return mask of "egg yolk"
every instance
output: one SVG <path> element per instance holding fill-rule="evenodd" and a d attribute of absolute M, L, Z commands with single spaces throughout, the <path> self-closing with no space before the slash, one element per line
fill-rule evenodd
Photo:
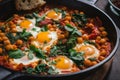
<path fill-rule="evenodd" d="M 79 50 L 80 52 L 84 52 L 85 53 L 84 56 L 86 57 L 94 54 L 95 52 L 94 48 L 92 46 L 88 45 L 84 45 L 80 47 Z"/>
<path fill-rule="evenodd" d="M 36 38 L 38 42 L 43 43 L 50 42 L 51 39 L 49 35 L 51 33 L 47 32 L 40 32 L 37 36 L 37 38 Z"/>
<path fill-rule="evenodd" d="M 20 24 L 21 27 L 27 29 L 30 27 L 31 22 L 28 20 L 23 20 Z"/>
<path fill-rule="evenodd" d="M 52 10 L 47 13 L 47 17 L 51 19 L 57 19 L 60 15 L 60 13 L 57 13 L 53 10 Z"/>
<path fill-rule="evenodd" d="M 72 63 L 71 62 L 68 58 L 63 56 L 60 56 L 55 59 L 56 65 L 55 63 L 56 68 L 61 69 L 68 69 L 72 67 Z"/>

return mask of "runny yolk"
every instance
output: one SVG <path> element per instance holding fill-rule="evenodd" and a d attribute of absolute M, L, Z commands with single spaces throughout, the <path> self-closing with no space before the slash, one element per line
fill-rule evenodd
<path fill-rule="evenodd" d="M 31 22 L 28 20 L 23 20 L 20 24 L 21 27 L 27 29 L 30 27 Z"/>
<path fill-rule="evenodd" d="M 94 48 L 92 46 L 88 45 L 84 45 L 80 47 L 79 50 L 80 52 L 84 52 L 84 56 L 86 57 L 94 54 L 95 52 Z"/>
<path fill-rule="evenodd" d="M 58 19 L 58 18 L 60 15 L 60 13 L 57 13 L 53 10 L 52 10 L 47 13 L 47 17 L 51 19 Z"/>
<path fill-rule="evenodd" d="M 41 43 L 51 42 L 50 41 L 51 39 L 49 35 L 51 33 L 47 32 L 40 32 L 37 36 L 36 40 Z"/>
<path fill-rule="evenodd" d="M 63 56 L 60 56 L 55 59 L 56 65 L 55 63 L 56 68 L 61 69 L 70 69 L 72 67 L 72 63 L 67 57 Z"/>

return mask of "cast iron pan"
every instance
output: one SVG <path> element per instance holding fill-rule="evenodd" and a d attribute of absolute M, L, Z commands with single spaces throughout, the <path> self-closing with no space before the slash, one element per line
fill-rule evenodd
<path fill-rule="evenodd" d="M 80 80 L 86 77 L 90 76 L 90 74 L 95 72 L 98 69 L 105 63 L 111 59 L 116 52 L 116 51 L 118 47 L 119 40 L 118 33 L 118 29 L 110 17 L 102 11 L 96 7 L 92 5 L 87 4 L 83 2 L 81 2 L 74 0 L 47 0 L 48 3 L 56 4 L 61 5 L 61 4 L 66 6 L 70 8 L 76 9 L 84 11 L 88 15 L 92 17 L 98 16 L 102 21 L 108 33 L 108 36 L 110 40 L 112 43 L 112 50 L 110 54 L 107 58 L 96 65 L 86 69 L 79 72 L 69 74 L 59 75 L 40 75 L 30 74 L 26 73 L 18 72 L 11 70 L 5 68 L 5 69 L 10 71 L 12 74 L 9 75 L 5 78 L 2 80 Z M 11 9 L 11 11 L 7 13 L 9 13 L 9 15 L 10 15 L 14 13 L 16 13 L 15 9 Z M 1 13 L 1 16 L 4 16 L 6 19 L 6 15 L 2 15 Z M 4 68 L 3 66 L 2 68 Z"/>

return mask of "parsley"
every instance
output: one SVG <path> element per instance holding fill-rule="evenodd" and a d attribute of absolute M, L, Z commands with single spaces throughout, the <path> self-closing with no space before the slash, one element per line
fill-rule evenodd
<path fill-rule="evenodd" d="M 46 57 L 45 53 L 40 49 L 35 47 L 36 46 L 31 45 L 30 48 L 30 50 L 34 52 L 38 58 L 40 58 L 45 59 Z"/>
<path fill-rule="evenodd" d="M 48 31 L 48 30 L 47 26 L 43 26 L 41 29 L 41 31 L 44 31 L 42 32 L 47 31 Z"/>
<path fill-rule="evenodd" d="M 87 23 L 87 19 L 85 14 L 74 14 L 72 15 L 73 17 L 72 21 L 73 19 L 73 21 L 78 23 L 78 26 L 83 26 Z"/>
<path fill-rule="evenodd" d="M 92 41 L 88 40 L 84 41 L 84 44 L 89 44 L 96 45 L 96 43 Z"/>
<path fill-rule="evenodd" d="M 30 49 L 28 54 L 29 55 L 27 55 L 30 60 L 34 59 L 33 58 L 33 53 Z"/>
<path fill-rule="evenodd" d="M 8 53 L 9 57 L 16 59 L 18 59 L 24 56 L 25 54 L 19 49 L 17 50 L 10 50 Z"/>
<path fill-rule="evenodd" d="M 77 52 L 73 49 L 69 49 L 69 51 L 67 51 L 71 54 L 69 55 L 70 59 L 71 59 L 78 65 L 82 65 L 84 60 L 83 54 L 85 53 L 81 52 Z"/>
<path fill-rule="evenodd" d="M 65 30 L 69 31 L 69 33 L 70 31 L 72 35 L 77 34 L 79 36 L 83 35 L 82 34 L 79 30 L 78 32 L 78 29 L 74 27 L 69 24 L 68 23 L 65 27 Z"/>

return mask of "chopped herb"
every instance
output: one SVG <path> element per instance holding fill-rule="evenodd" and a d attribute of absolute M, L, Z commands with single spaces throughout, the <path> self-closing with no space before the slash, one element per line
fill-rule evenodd
<path fill-rule="evenodd" d="M 96 61 L 96 58 L 94 57 L 92 58 L 87 58 L 91 61 Z"/>
<path fill-rule="evenodd" d="M 26 13 L 25 18 L 33 19 L 33 15 L 31 14 L 27 14 Z"/>
<path fill-rule="evenodd" d="M 28 74 L 29 73 L 33 73 L 34 71 L 34 69 L 30 67 L 26 67 L 28 68 L 25 68 Z"/>
<path fill-rule="evenodd" d="M 84 44 L 89 44 L 96 45 L 96 43 L 92 41 L 88 40 L 84 41 Z"/>
<path fill-rule="evenodd" d="M 44 59 L 46 58 L 45 54 L 42 50 L 35 47 L 36 46 L 31 45 L 30 47 L 30 51 L 31 49 L 35 54 L 36 52 L 36 57 Z"/>
<path fill-rule="evenodd" d="M 82 65 L 84 60 L 83 54 L 85 53 L 81 52 L 77 52 L 73 49 L 70 49 L 69 52 L 70 53 L 69 57 L 78 65 Z"/>
<path fill-rule="evenodd" d="M 65 27 L 66 30 L 70 32 L 71 32 L 72 35 L 76 34 L 80 36 L 83 34 L 81 32 L 77 30 L 78 29 L 74 27 L 69 24 L 68 23 Z"/>
<path fill-rule="evenodd" d="M 48 72 L 48 74 L 57 74 L 58 72 L 54 69 L 52 68 L 54 67 L 49 67 Z"/>
<path fill-rule="evenodd" d="M 19 49 L 17 50 L 10 50 L 8 53 L 9 57 L 16 59 L 18 59 L 24 56 L 25 54 Z"/>
<path fill-rule="evenodd" d="M 44 31 L 42 32 L 47 31 L 48 31 L 48 30 L 47 26 L 43 26 L 41 29 L 41 31 Z"/>
<path fill-rule="evenodd" d="M 36 28 L 32 28 L 32 31 L 36 31 Z"/>
<path fill-rule="evenodd" d="M 47 70 L 47 65 L 45 64 L 40 64 L 36 66 L 35 71 L 36 73 L 47 72 L 48 68 Z"/>
<path fill-rule="evenodd" d="M 28 57 L 31 61 L 33 58 L 33 52 L 30 50 L 28 54 Z"/>
<path fill-rule="evenodd" d="M 73 17 L 73 21 L 78 23 L 78 26 L 82 26 L 82 27 L 86 24 L 87 20 L 87 19 L 85 14 L 74 14 L 72 15 Z"/>

